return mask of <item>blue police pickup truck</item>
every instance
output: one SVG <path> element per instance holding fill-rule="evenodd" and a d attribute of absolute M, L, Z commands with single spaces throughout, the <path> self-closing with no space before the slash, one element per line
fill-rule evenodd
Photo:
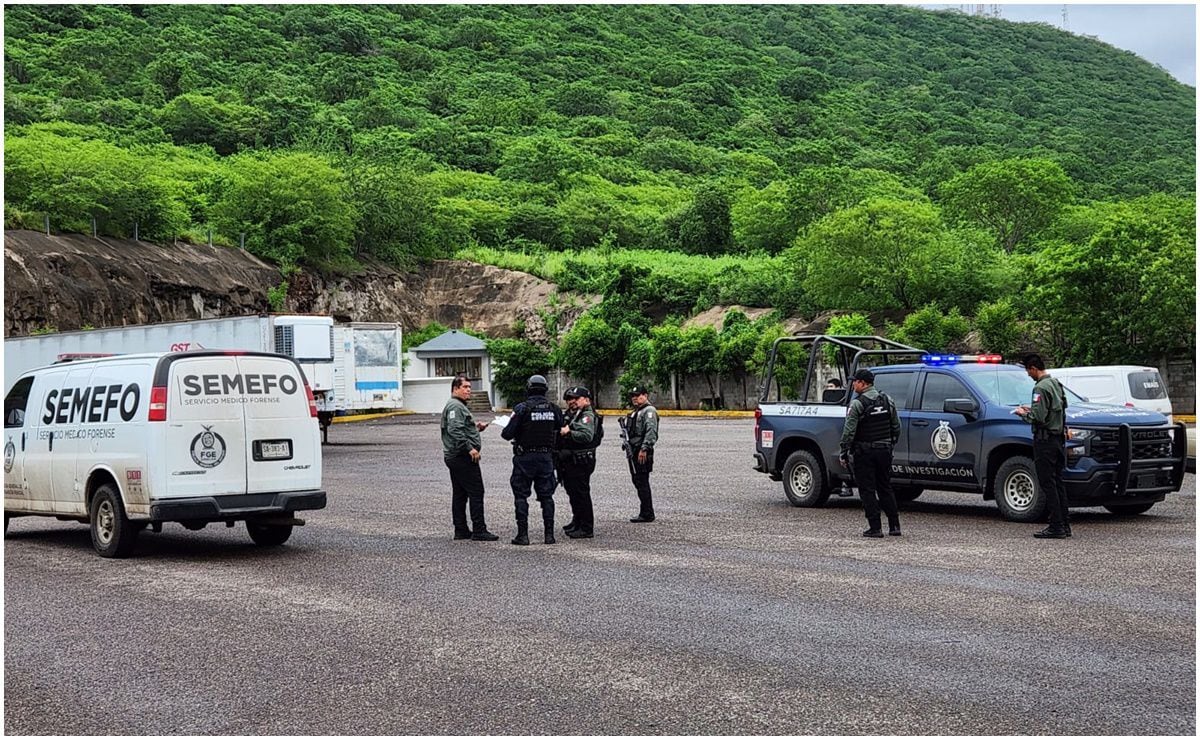
<path fill-rule="evenodd" d="M 1017 405 L 1030 403 L 1033 383 L 1021 366 L 1002 363 L 999 355 L 936 355 L 876 336 L 801 335 L 775 341 L 755 414 L 755 470 L 782 482 L 787 499 L 795 506 L 821 506 L 834 491 L 846 496 L 851 474 L 838 463 L 839 443 L 850 398 L 849 389 L 825 387 L 831 377 L 845 382 L 859 366 L 872 366 L 876 387 L 896 403 L 902 429 L 893 456 L 892 482 L 899 501 L 913 501 L 926 489 L 975 493 L 996 501 L 1005 519 L 1031 523 L 1045 518 L 1046 500 L 1038 486 L 1032 456 L 1032 428 L 1013 413 Z M 1101 506 L 1118 515 L 1141 514 L 1182 486 L 1187 445 L 1185 428 L 1156 412 L 1090 403 L 1068 390 L 1067 425 L 1070 431 L 1064 480 L 1072 507 Z"/>

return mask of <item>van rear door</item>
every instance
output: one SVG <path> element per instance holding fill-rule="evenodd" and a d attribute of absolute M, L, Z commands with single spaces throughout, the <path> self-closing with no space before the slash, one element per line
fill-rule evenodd
<path fill-rule="evenodd" d="M 318 489 L 321 483 L 320 431 L 317 418 L 312 415 L 305 386 L 305 379 L 297 363 L 287 358 L 261 355 L 243 355 L 236 357 L 240 371 L 245 380 L 245 455 L 248 462 L 248 493 L 280 492 Z"/>
<path fill-rule="evenodd" d="M 154 498 L 171 498 L 247 494 L 247 448 L 245 444 L 244 395 L 243 390 L 245 383 L 236 354 L 204 354 L 195 357 L 177 356 L 169 358 L 165 430 L 166 487 L 155 490 Z"/>

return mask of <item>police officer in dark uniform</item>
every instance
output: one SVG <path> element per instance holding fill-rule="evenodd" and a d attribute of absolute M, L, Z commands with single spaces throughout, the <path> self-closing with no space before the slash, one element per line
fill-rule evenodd
<path fill-rule="evenodd" d="M 560 429 L 563 425 L 563 416 L 559 407 L 547 399 L 548 383 L 543 375 L 532 375 L 527 382 L 527 399 L 515 406 L 511 419 L 502 431 L 502 438 L 512 441 L 514 450 L 513 467 L 510 483 L 514 496 L 518 533 L 511 543 L 515 545 L 528 545 L 528 500 L 531 484 L 541 505 L 544 524 L 544 543 L 554 544 L 554 510 L 553 495 L 556 484 L 554 465 L 554 454 Z"/>
<path fill-rule="evenodd" d="M 575 539 L 594 537 L 594 516 L 590 485 L 590 478 L 594 471 L 596 463 L 596 449 L 603 438 L 603 423 L 601 418 L 591 406 L 591 392 L 584 386 L 573 386 L 565 392 L 563 398 L 568 403 L 569 411 L 560 432 L 561 437 L 559 455 L 562 482 L 570 501 L 572 512 L 572 522 L 563 528 L 567 536 Z"/>
<path fill-rule="evenodd" d="M 1032 425 L 1034 462 L 1039 488 L 1046 494 L 1049 513 L 1049 526 L 1033 535 L 1038 538 L 1063 539 L 1071 536 L 1066 492 L 1062 480 L 1062 472 L 1066 462 L 1065 447 L 1065 411 L 1068 404 L 1062 384 L 1046 372 L 1044 361 L 1038 354 L 1028 354 L 1022 361 L 1027 373 L 1035 381 L 1031 404 L 1019 406 L 1014 413 Z"/>
<path fill-rule="evenodd" d="M 629 458 L 632 480 L 638 495 L 640 507 L 638 515 L 629 520 L 634 523 L 653 522 L 655 518 L 649 477 L 653 469 L 654 455 L 654 447 L 658 439 L 659 419 L 656 408 L 648 403 L 648 388 L 638 385 L 631 388 L 629 396 L 633 409 L 626 418 L 627 449 L 626 453 Z"/>
<path fill-rule="evenodd" d="M 852 450 L 854 476 L 860 493 L 869 527 L 863 533 L 863 537 L 882 538 L 880 504 L 888 517 L 890 536 L 901 536 L 898 508 L 890 480 L 893 446 L 899 438 L 901 429 L 897 411 L 890 399 L 873 386 L 874 375 L 869 369 L 859 368 L 853 376 L 851 387 L 858 395 L 850 404 L 840 444 L 840 461 L 844 467 L 848 467 Z"/>

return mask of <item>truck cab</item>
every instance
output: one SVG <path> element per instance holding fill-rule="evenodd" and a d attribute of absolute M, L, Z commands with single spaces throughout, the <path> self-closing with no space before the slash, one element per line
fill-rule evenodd
<path fill-rule="evenodd" d="M 850 377 L 859 366 L 905 359 L 907 363 L 874 365 L 875 387 L 892 399 L 901 420 L 901 435 L 893 450 L 892 483 L 899 500 L 914 500 L 926 489 L 958 491 L 994 499 L 1006 520 L 1025 522 L 1041 521 L 1046 512 L 1046 500 L 1038 486 L 1033 464 L 1031 427 L 1012 412 L 1020 404 L 1029 402 L 1033 383 L 1021 366 L 1003 363 L 1001 356 L 934 354 L 878 337 L 835 337 L 811 335 L 780 339 L 775 346 L 756 413 L 755 469 L 783 482 L 785 495 L 794 506 L 820 506 L 836 488 L 852 484 L 849 472 L 838 463 L 839 441 L 852 394 L 847 390 L 815 392 L 821 375 Z M 1063 480 L 1072 506 L 1103 506 L 1117 514 L 1140 514 L 1182 486 L 1187 436 L 1182 425 L 1171 425 L 1164 415 L 1141 409 L 1090 403 L 1068 391 L 1067 423 L 1070 434 Z M 793 383 L 780 382 L 780 372 Z M 797 360 L 808 367 L 796 371 Z M 798 343 L 782 349 L 781 343 Z"/>

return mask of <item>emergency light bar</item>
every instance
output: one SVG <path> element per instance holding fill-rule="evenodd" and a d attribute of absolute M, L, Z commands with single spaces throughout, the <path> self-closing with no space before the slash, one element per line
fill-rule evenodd
<path fill-rule="evenodd" d="M 1002 356 L 999 354 L 975 354 L 967 355 L 945 354 L 926 354 L 921 357 L 922 364 L 934 366 L 941 366 L 957 364 L 961 362 L 988 363 L 998 363 L 1002 362 Z"/>

